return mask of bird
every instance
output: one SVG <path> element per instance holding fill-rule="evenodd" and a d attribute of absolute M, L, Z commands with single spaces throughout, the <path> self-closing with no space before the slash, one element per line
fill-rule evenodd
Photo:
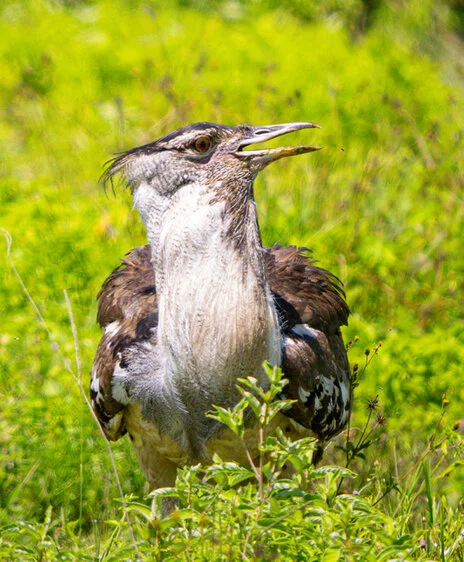
<path fill-rule="evenodd" d="M 270 432 L 279 427 L 292 438 L 310 434 L 318 438 L 317 461 L 321 457 L 325 443 L 343 430 L 349 420 L 353 398 L 349 363 L 341 332 L 350 313 L 340 279 L 317 265 L 307 248 L 281 245 L 263 246 L 254 197 L 254 180 L 263 169 L 279 159 L 316 151 L 321 147 L 308 145 L 258 149 L 254 145 L 300 130 L 321 128 L 313 122 L 295 122 L 265 126 L 229 126 L 201 121 L 181 128 L 151 142 L 116 155 L 107 165 L 102 181 L 108 182 L 118 175 L 132 191 L 133 201 L 146 228 L 148 244 L 131 250 L 104 282 L 98 296 L 97 320 L 103 330 L 92 368 L 90 388 L 91 405 L 108 440 L 116 441 L 127 433 L 131 439 L 140 467 L 152 489 L 174 485 L 178 467 L 193 463 L 208 463 L 216 452 L 223 459 L 244 463 L 248 462 L 236 435 L 217 420 L 206 415 L 215 407 L 233 408 L 241 398 L 238 388 L 239 379 L 252 376 L 263 389 L 270 386 L 264 362 L 280 367 L 287 382 L 280 398 L 293 401 L 275 417 Z M 245 441 L 253 459 L 259 455 L 255 420 L 251 412 L 246 419 Z"/>

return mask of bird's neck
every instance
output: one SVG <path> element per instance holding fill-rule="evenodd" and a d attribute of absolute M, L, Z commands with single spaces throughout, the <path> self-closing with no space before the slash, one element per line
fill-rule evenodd
<path fill-rule="evenodd" d="M 236 398 L 235 386 L 239 377 L 254 375 L 264 383 L 263 360 L 279 365 L 281 348 L 280 333 L 276 311 L 265 274 L 260 235 L 254 202 L 248 197 L 236 202 L 213 196 L 199 185 L 185 186 L 180 194 L 165 202 L 154 206 L 158 210 L 145 220 L 153 254 L 159 309 L 159 319 L 157 340 L 164 363 L 165 375 L 181 388 L 175 388 L 179 394 L 189 393 L 193 396 L 205 396 L 205 401 L 217 404 L 224 403 L 224 395 L 232 403 Z"/>

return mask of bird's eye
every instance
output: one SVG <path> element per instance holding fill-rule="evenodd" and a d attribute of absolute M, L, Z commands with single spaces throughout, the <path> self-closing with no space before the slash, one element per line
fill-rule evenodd
<path fill-rule="evenodd" d="M 211 146 L 211 141 L 209 137 L 201 137 L 197 139 L 196 139 L 194 143 L 194 147 L 197 152 L 202 153 L 206 152 Z"/>

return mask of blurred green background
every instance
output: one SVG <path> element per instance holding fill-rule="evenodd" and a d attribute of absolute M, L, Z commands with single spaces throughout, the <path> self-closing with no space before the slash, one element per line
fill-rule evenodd
<path fill-rule="evenodd" d="M 385 454 L 381 461 L 404 471 L 435 430 L 453 439 L 463 410 L 464 312 L 463 308 L 464 6 L 462 0 L 249 1 L 65 0 L 13 0 L 0 5 L 0 225 L 12 238 L 10 254 L 6 237 L 0 236 L 0 396 L 0 504 L 3 522 L 41 519 L 48 506 L 92 533 L 96 522 L 112 516 L 117 492 L 106 447 L 65 363 L 77 374 L 74 343 L 64 291 L 69 295 L 77 330 L 84 387 L 100 334 L 95 322 L 97 292 L 104 279 L 129 249 L 145 242 L 144 232 L 127 190 L 104 191 L 97 181 L 112 153 L 148 142 L 176 128 L 195 121 L 262 124 L 309 120 L 320 124 L 323 129 L 297 133 L 287 140 L 324 145 L 324 151 L 275 164 L 257 179 L 256 194 L 264 242 L 309 246 L 321 265 L 342 278 L 353 314 L 345 338 L 360 337 L 350 352 L 351 363 L 365 363 L 364 350 L 382 340 L 382 346 L 358 387 L 353 426 L 366 419 L 365 401 L 377 394 L 388 423 L 366 466 L 379 458 L 386 442 L 395 443 L 395 459 Z M 143 493 L 143 481 L 129 444 L 124 440 L 113 447 L 126 493 Z M 457 504 L 464 488 L 463 472 L 455 471 L 440 485 L 451 503 Z M 49 337 L 13 270 L 11 260 L 49 328 Z M 444 399 L 449 400 L 437 430 Z M 335 448 L 327 454 L 337 463 Z"/>

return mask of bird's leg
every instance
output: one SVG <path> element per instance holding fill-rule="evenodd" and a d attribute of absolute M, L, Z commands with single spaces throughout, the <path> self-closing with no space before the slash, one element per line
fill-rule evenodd
<path fill-rule="evenodd" d="M 316 444 L 316 447 L 313 452 L 312 457 L 312 461 L 311 461 L 314 466 L 318 465 L 322 459 L 324 452 L 324 442 L 320 440 L 318 440 Z"/>

